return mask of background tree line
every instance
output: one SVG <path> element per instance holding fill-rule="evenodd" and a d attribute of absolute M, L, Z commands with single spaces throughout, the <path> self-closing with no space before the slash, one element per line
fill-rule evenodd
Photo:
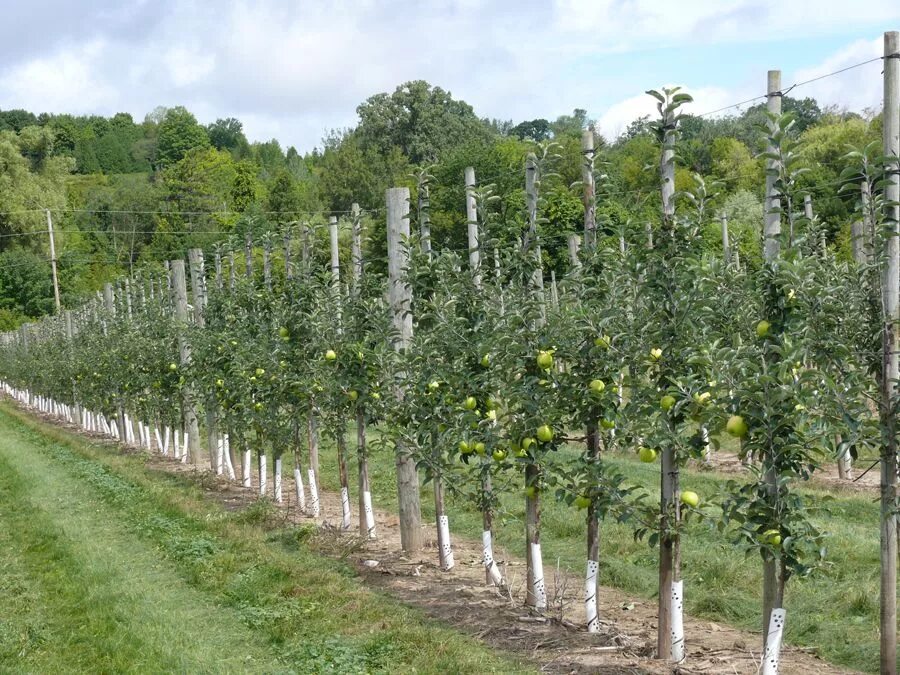
<path fill-rule="evenodd" d="M 185 107 L 157 108 L 138 123 L 126 112 L 111 117 L 0 111 L 0 331 L 53 310 L 45 209 L 51 209 L 56 230 L 63 302 L 69 304 L 119 274 L 180 255 L 191 246 L 207 247 L 249 231 L 258 234 L 306 221 L 319 222 L 326 213 L 346 213 L 354 201 L 371 213 L 366 232 L 375 266 L 384 247 L 383 200 L 386 187 L 408 185 L 416 195 L 418 170 L 430 175 L 430 213 L 435 246 L 465 247 L 463 168 L 473 165 L 480 185 L 499 198 L 486 201 L 485 223 L 490 237 L 513 240 L 524 222 L 523 164 L 528 151 L 542 155 L 541 210 L 546 268 L 562 273 L 567 263 L 566 234 L 582 229 L 583 209 L 579 194 L 582 161 L 581 133 L 593 124 L 583 109 L 553 120 L 535 119 L 518 122 L 480 118 L 470 105 L 423 81 L 413 81 L 367 99 L 357 107 L 359 122 L 354 128 L 332 130 L 319 147 L 301 155 L 294 146 L 283 149 L 277 140 L 249 142 L 238 119 L 226 117 L 203 126 Z M 725 211 L 743 260 L 753 265 L 758 259 L 764 173 L 761 158 L 763 107 L 715 118 L 684 116 L 678 150 L 683 166 L 676 175 L 676 190 L 686 190 L 700 175 L 713 193 L 705 242 L 711 252 L 721 247 L 717 213 Z M 792 132 L 800 137 L 810 171 L 801 178 L 812 191 L 818 226 L 838 255 L 849 255 L 849 225 L 857 192 L 835 197 L 847 150 L 880 138 L 880 117 L 820 108 L 815 100 L 786 98 L 783 106 L 797 118 Z M 659 210 L 655 168 L 657 153 L 647 118 L 640 118 L 613 140 L 595 134 L 599 229 L 613 247 L 623 238 L 634 245 L 644 245 Z"/>

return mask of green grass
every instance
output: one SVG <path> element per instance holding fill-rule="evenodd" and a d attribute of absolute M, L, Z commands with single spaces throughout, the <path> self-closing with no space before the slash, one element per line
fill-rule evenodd
<path fill-rule="evenodd" d="M 66 432 L 32 421 L 5 405 L 0 405 L 0 672 L 268 672 L 316 673 L 411 672 L 434 673 L 528 672 L 532 669 L 455 631 L 436 624 L 409 607 L 363 587 L 351 567 L 311 552 L 306 542 L 311 529 L 266 529 L 258 512 L 230 514 L 204 497 L 196 479 L 148 469 L 140 456 L 119 455 L 111 447 L 91 444 Z"/>
<path fill-rule="evenodd" d="M 828 534 L 827 568 L 806 579 L 790 579 L 785 602 L 788 611 L 786 639 L 789 644 L 813 648 L 825 661 L 863 671 L 878 671 L 879 507 L 876 494 L 829 493 L 822 489 L 804 489 L 820 508 L 813 519 Z M 687 613 L 760 633 L 762 570 L 758 554 L 748 556 L 733 544 L 733 535 L 715 530 L 717 509 L 711 508 L 712 520 L 689 525 L 682 545 Z M 601 582 L 647 599 L 656 595 L 658 551 L 634 540 L 630 525 L 603 523 L 601 533 Z M 582 575 L 585 558 L 585 513 L 545 498 L 542 505 L 542 541 L 545 560 L 559 560 L 576 575 Z M 524 558 L 524 497 L 509 494 L 503 497 L 503 512 L 496 522 L 496 539 L 513 554 Z M 396 486 L 392 456 L 387 451 L 375 454 L 371 461 L 373 498 L 379 508 L 396 509 Z M 633 483 L 644 487 L 652 494 L 658 494 L 659 466 L 642 464 L 630 455 L 612 453 L 609 461 Z M 711 499 L 724 493 L 726 481 L 740 477 L 686 469 L 682 475 L 682 489 L 691 489 Z M 481 516 L 472 506 L 451 500 L 451 529 L 456 533 L 480 540 Z M 327 488 L 337 488 L 334 451 L 322 451 L 322 480 Z M 423 518 L 433 519 L 433 496 L 427 486 L 422 491 Z"/>

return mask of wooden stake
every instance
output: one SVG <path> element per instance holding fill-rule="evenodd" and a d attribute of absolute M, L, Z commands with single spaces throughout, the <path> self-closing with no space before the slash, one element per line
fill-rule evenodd
<path fill-rule="evenodd" d="M 594 148 L 594 132 L 593 127 L 582 131 L 581 144 L 583 158 L 582 167 L 582 175 L 584 218 L 584 240 L 586 248 L 591 251 L 596 248 L 596 225 L 595 214 L 596 204 L 594 170 L 595 153 Z"/>
<path fill-rule="evenodd" d="M 526 214 L 528 229 L 528 241 L 534 248 L 534 254 L 536 262 L 536 267 L 532 277 L 532 281 L 538 301 L 540 312 L 538 325 L 543 325 L 546 321 L 546 312 L 542 266 L 542 258 L 537 226 L 538 186 L 538 165 L 536 155 L 529 152 L 526 158 L 525 175 L 526 205 Z"/>
<path fill-rule="evenodd" d="M 775 176 L 767 174 L 766 181 L 764 244 L 764 257 L 767 264 L 774 264 L 780 255 L 781 220 L 779 195 L 775 187 Z M 777 556 L 771 555 L 763 560 L 763 608 L 762 619 L 763 651 L 764 653 L 772 611 L 783 606 L 783 580 L 779 575 L 780 562 Z M 781 87 L 781 70 L 770 70 L 767 75 L 767 108 L 770 114 L 781 115 L 782 98 Z M 772 467 L 765 470 L 764 480 L 769 497 L 773 503 L 777 497 L 777 475 Z M 766 159 L 767 173 L 779 168 L 775 159 Z M 761 459 L 764 466 L 772 464 L 767 457 L 769 450 L 765 449 Z M 769 151 L 774 153 L 774 148 L 769 144 Z"/>
<path fill-rule="evenodd" d="M 202 249 L 193 248 L 188 250 L 188 255 L 194 311 L 194 321 L 198 327 L 203 328 L 205 324 L 205 309 L 208 301 L 205 276 L 205 268 Z M 207 437 L 207 447 L 211 470 L 218 474 L 223 473 L 223 467 L 217 465 L 219 432 L 215 397 L 209 391 L 206 397 L 205 413 Z"/>
<path fill-rule="evenodd" d="M 398 352 L 405 352 L 410 346 L 413 328 L 411 310 L 412 291 L 407 276 L 409 252 L 405 242 L 409 236 L 409 188 L 393 188 L 386 191 L 388 251 L 388 294 L 395 332 L 394 347 Z M 398 506 L 402 550 L 412 553 L 421 550 L 424 544 L 421 526 L 421 514 L 418 476 L 415 462 L 406 446 L 398 441 L 396 445 L 396 461 L 398 492 Z M 398 385 L 394 393 L 400 401 L 404 396 L 404 390 Z"/>
<path fill-rule="evenodd" d="M 363 271 L 362 242 L 361 217 L 360 207 L 358 203 L 352 203 L 351 208 L 352 240 L 351 251 L 351 265 L 353 288 L 354 295 L 360 293 L 360 287 Z"/>
<path fill-rule="evenodd" d="M 272 292 L 272 273 L 271 264 L 272 244 L 271 239 L 267 234 L 263 240 L 263 273 L 264 285 L 267 291 Z"/>
<path fill-rule="evenodd" d="M 727 214 L 723 211 L 720 215 L 722 236 L 723 255 L 726 266 L 731 264 L 731 253 L 729 237 Z"/>
<path fill-rule="evenodd" d="M 680 580 L 680 546 L 678 536 L 672 532 L 677 529 L 680 518 L 679 499 L 679 471 L 673 445 L 667 443 L 661 450 L 659 572 L 657 658 L 668 659 L 672 651 L 672 586 Z M 663 210 L 663 220 L 662 229 L 665 236 L 675 228 L 675 130 L 676 120 L 674 112 L 667 112 L 664 121 L 666 133 L 660 158 L 661 199 Z"/>
<path fill-rule="evenodd" d="M 181 365 L 186 366 L 190 364 L 191 358 L 191 349 L 185 333 L 185 327 L 189 322 L 188 303 L 184 260 L 178 259 L 170 261 L 171 276 L 175 305 L 175 317 L 179 326 L 178 339 Z M 188 431 L 188 437 L 190 458 L 195 467 L 199 467 L 201 461 L 200 454 L 199 426 L 194 401 L 194 395 L 189 383 L 183 386 L 183 397 L 182 404 L 184 421 Z"/>
<path fill-rule="evenodd" d="M 50 209 L 46 209 L 46 216 L 48 229 L 52 278 L 54 293 L 55 307 L 57 315 L 61 310 L 61 303 L 58 278 L 55 239 L 53 229 L 51 213 Z"/>
<path fill-rule="evenodd" d="M 475 173 L 473 167 L 466 167 L 465 172 L 467 228 L 469 263 L 473 276 L 474 284 L 477 289 L 481 289 L 480 256 L 480 249 L 478 220 L 475 193 Z"/>
<path fill-rule="evenodd" d="M 764 225 L 764 257 L 769 263 L 777 257 L 780 249 L 781 219 L 779 211 L 780 203 L 775 186 L 775 177 L 771 175 L 766 175 L 766 183 Z M 770 70 L 767 77 L 767 109 L 769 113 L 777 116 L 782 113 L 781 70 Z M 775 161 L 771 159 L 766 159 L 766 172 L 774 171 L 777 167 Z M 768 617 L 766 617 L 763 631 L 764 635 L 768 629 Z M 767 151 L 774 152 L 774 148 L 770 145 Z"/>
<path fill-rule="evenodd" d="M 422 252 L 426 254 L 430 262 L 432 255 L 431 226 L 430 219 L 430 178 L 424 170 L 419 175 L 417 190 L 418 197 L 417 210 L 419 220 L 420 238 L 420 244 Z"/>
<path fill-rule="evenodd" d="M 567 244 L 568 242 L 568 249 L 571 267 L 573 270 L 581 267 L 581 262 L 579 257 L 580 243 L 580 239 L 578 235 L 573 233 L 568 236 Z"/>
<path fill-rule="evenodd" d="M 880 669 L 883 674 L 896 675 L 897 647 L 897 521 L 896 517 L 897 491 L 897 421 L 895 411 L 898 390 L 900 339 L 900 229 L 900 116 L 900 32 L 894 31 L 884 33 L 883 154 L 886 158 L 884 194 L 884 230 L 886 234 L 882 283 L 883 329 L 883 349 L 881 407 L 882 438 L 887 439 L 881 449 L 881 536 Z"/>

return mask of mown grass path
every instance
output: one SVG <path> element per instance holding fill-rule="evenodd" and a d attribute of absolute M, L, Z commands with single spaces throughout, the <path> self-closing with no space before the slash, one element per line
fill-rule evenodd
<path fill-rule="evenodd" d="M 0 404 L 0 672 L 211 672 L 424 672 L 526 672 L 530 669 L 453 630 L 440 627 L 413 610 L 365 588 L 348 567 L 310 552 L 302 542 L 304 530 L 270 533 L 253 522 L 252 514 L 230 514 L 203 497 L 199 489 L 183 478 L 147 468 L 142 457 L 122 455 L 31 420 L 5 404 Z"/>

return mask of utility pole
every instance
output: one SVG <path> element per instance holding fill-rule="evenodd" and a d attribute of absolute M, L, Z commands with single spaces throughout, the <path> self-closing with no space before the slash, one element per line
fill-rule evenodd
<path fill-rule="evenodd" d="M 50 209 L 46 209 L 46 213 L 50 248 L 50 256 L 56 313 L 59 314 L 61 310 L 61 305 L 58 278 L 56 253 L 55 248 L 55 242 L 52 221 L 51 213 Z"/>

